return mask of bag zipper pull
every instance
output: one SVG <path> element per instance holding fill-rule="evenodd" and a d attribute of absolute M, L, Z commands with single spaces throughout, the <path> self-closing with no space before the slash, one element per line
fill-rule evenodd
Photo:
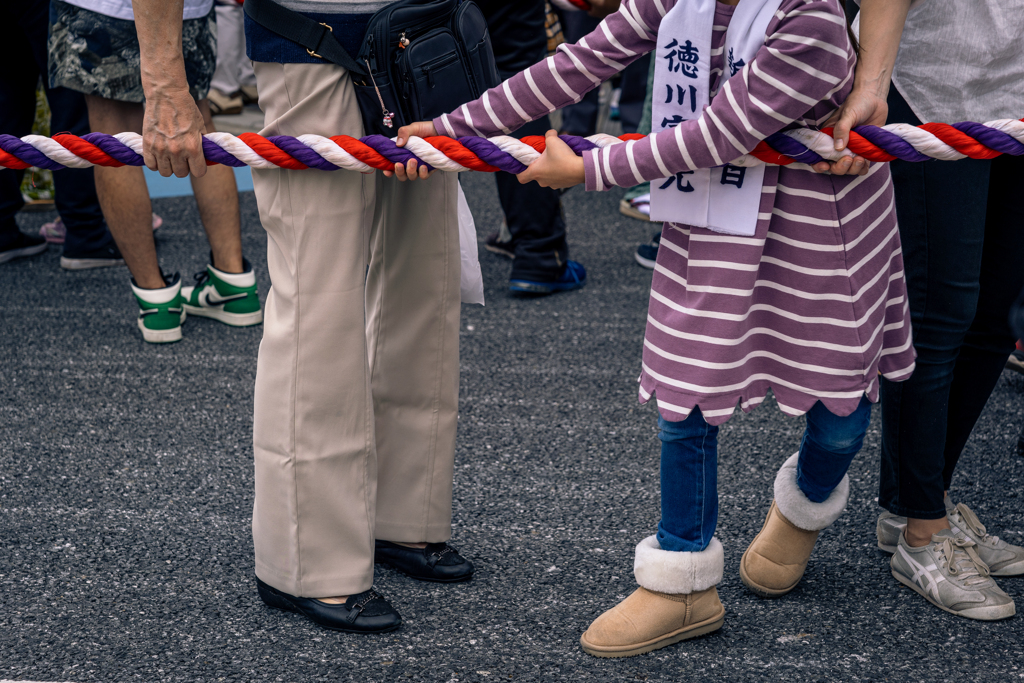
<path fill-rule="evenodd" d="M 383 115 L 383 123 L 388 129 L 393 128 L 393 120 L 394 114 L 388 111 L 385 106 L 382 97 L 373 77 L 371 68 L 368 60 L 364 59 L 364 62 L 367 66 L 369 76 L 379 100 Z"/>
<path fill-rule="evenodd" d="M 399 39 L 399 48 L 403 49 L 407 48 L 410 44 L 409 40 L 406 36 L 406 32 L 402 32 Z"/>

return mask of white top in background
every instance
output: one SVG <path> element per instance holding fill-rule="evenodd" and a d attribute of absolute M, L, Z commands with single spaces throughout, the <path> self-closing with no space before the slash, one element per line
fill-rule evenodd
<path fill-rule="evenodd" d="M 68 4 L 122 20 L 134 21 L 134 17 L 131 0 L 63 0 Z M 206 16 L 213 7 L 214 0 L 184 0 L 184 8 L 183 19 L 194 19 Z"/>

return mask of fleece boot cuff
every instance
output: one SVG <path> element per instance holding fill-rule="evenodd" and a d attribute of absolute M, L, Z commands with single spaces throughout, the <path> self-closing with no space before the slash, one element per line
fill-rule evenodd
<path fill-rule="evenodd" d="M 662 550 L 654 535 L 644 539 L 637 545 L 634 566 L 634 574 L 638 584 L 649 591 L 671 594 L 688 594 L 706 590 L 722 582 L 724 567 L 724 553 L 722 545 L 717 538 L 713 538 L 705 550 L 697 552 L 674 552 Z"/>
<path fill-rule="evenodd" d="M 797 483 L 797 465 L 799 452 L 788 458 L 777 474 L 774 486 L 775 502 L 782 515 L 797 528 L 808 531 L 817 531 L 825 529 L 840 517 L 845 510 L 849 497 L 849 478 L 846 474 L 826 500 L 820 503 L 811 502 L 800 489 Z"/>

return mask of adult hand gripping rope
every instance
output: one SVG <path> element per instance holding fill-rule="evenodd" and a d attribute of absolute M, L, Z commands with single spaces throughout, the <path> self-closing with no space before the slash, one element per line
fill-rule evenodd
<path fill-rule="evenodd" d="M 472 171 L 520 173 L 544 151 L 545 137 L 529 135 L 520 140 L 508 136 L 451 138 L 440 136 L 424 138 L 411 137 L 405 147 L 398 147 L 393 140 L 376 134 L 359 139 L 348 136 L 325 137 L 317 135 L 263 137 L 249 132 L 238 136 L 218 131 L 204 136 L 203 147 L 207 163 L 238 167 L 247 165 L 257 169 L 302 169 L 371 171 L 393 169 L 394 165 L 415 159 L 433 169 L 453 172 Z M 729 163 L 735 166 L 811 164 L 857 154 L 871 161 L 884 162 L 900 159 L 908 161 L 953 160 L 965 158 L 990 159 L 1003 154 L 1024 156 L 1024 120 L 1004 119 L 984 123 L 966 122 L 954 124 L 930 123 L 919 126 L 892 124 L 880 127 L 862 125 L 853 129 L 847 150 L 835 152 L 830 127 L 819 131 L 798 129 L 772 134 L 748 154 Z M 81 137 L 65 133 L 49 138 L 32 134 L 21 138 L 0 134 L 0 167 L 23 169 L 33 166 L 53 170 L 95 166 L 143 166 L 142 137 L 134 133 L 107 134 L 91 133 Z M 588 150 L 642 138 L 635 134 L 618 137 L 601 134 L 589 137 L 561 136 L 578 156 Z"/>

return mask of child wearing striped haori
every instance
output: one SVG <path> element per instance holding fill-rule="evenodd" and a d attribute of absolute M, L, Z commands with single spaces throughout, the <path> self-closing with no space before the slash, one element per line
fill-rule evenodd
<path fill-rule="evenodd" d="M 558 188 L 584 182 L 588 191 L 652 181 L 651 217 L 665 222 L 652 285 L 640 383 L 640 401 L 657 398 L 661 442 L 662 517 L 656 533 L 637 544 L 634 573 L 640 588 L 591 624 L 580 640 L 588 654 L 607 657 L 633 656 L 720 628 L 725 612 L 715 589 L 723 575 L 723 546 L 714 535 L 718 513 L 716 484 L 718 427 L 739 407 L 750 412 L 772 391 L 783 413 L 807 416 L 801 448 L 780 466 L 766 523 L 742 557 L 741 580 L 758 595 L 777 598 L 793 589 L 801 578 L 819 532 L 838 518 L 846 506 L 850 486 L 845 472 L 861 446 L 879 390 L 878 374 L 898 382 L 913 373 L 914 354 L 888 164 L 874 164 L 860 177 L 817 174 L 807 167 L 730 166 L 776 130 L 822 126 L 851 90 L 856 57 L 838 0 L 623 0 L 621 9 L 575 45 L 562 45 L 555 56 L 524 71 L 455 112 L 404 129 L 398 134 L 497 135 L 575 101 L 645 52 L 656 52 L 652 136 L 585 152 L 581 159 L 549 132 L 546 153 L 519 177 Z"/>

